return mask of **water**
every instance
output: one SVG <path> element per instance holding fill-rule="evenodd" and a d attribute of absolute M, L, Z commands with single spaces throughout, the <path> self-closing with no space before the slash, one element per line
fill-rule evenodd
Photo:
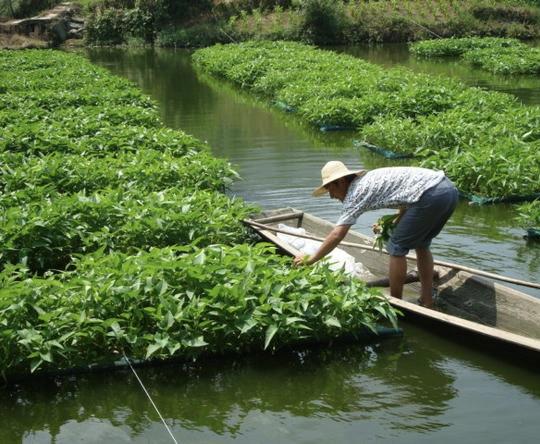
<path fill-rule="evenodd" d="M 179 443 L 328 443 L 342 444 L 361 442 L 412 443 L 422 442 L 537 443 L 540 391 L 537 375 L 431 335 L 411 325 L 405 325 L 408 334 L 402 339 L 391 339 L 376 345 L 345 344 L 268 354 L 224 358 L 199 363 L 137 370 Z M 25 385 L 11 391 L 0 405 L 0 442 L 49 443 L 167 443 L 172 442 L 134 377 L 128 371 L 109 374 L 87 375 Z"/>
<path fill-rule="evenodd" d="M 374 344 L 338 344 L 266 354 L 220 358 L 188 364 L 139 369 L 140 375 L 179 443 L 335 443 L 378 442 L 393 443 L 442 442 L 537 443 L 540 427 L 540 384 L 538 372 L 484 353 L 404 322 L 405 337 Z M 335 221 L 341 205 L 326 198 L 311 198 L 311 190 L 320 183 L 319 168 L 329 159 L 340 159 L 352 167 L 372 168 L 392 163 L 352 147 L 353 133 L 324 134 L 307 127 L 290 115 L 272 109 L 233 88 L 194 72 L 187 51 L 142 51 L 98 50 L 87 53 L 91 60 L 135 81 L 159 103 L 164 122 L 209 142 L 216 155 L 230 159 L 244 178 L 230 191 L 267 208 L 294 206 Z M 172 441 L 132 374 L 126 371 L 36 381 L 0 390 L 0 443 L 168 443 Z M 540 265 L 540 245 L 527 245 L 512 218 L 512 206 L 471 207 L 462 202 L 434 247 L 435 257 L 537 282 Z M 412 61 L 397 44 L 376 48 L 350 48 L 346 50 L 384 65 L 405 64 L 412 69 L 461 77 L 470 84 L 485 82 L 485 87 L 519 94 L 524 103 L 539 104 L 540 79 L 517 79 L 505 88 L 507 80 L 469 71 L 453 62 L 447 64 Z M 363 215 L 354 229 L 370 235 L 370 225 L 385 210 Z"/>

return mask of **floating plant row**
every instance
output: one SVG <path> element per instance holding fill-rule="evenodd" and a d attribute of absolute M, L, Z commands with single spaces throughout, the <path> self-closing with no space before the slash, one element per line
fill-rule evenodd
<path fill-rule="evenodd" d="M 390 116 L 380 116 L 371 124 L 361 129 L 361 134 L 373 144 L 385 147 L 393 151 L 413 155 L 421 159 L 422 166 L 443 169 L 462 191 L 468 194 L 494 198 L 533 197 L 540 192 L 540 186 L 536 178 L 540 173 L 540 107 L 507 106 L 507 96 L 496 93 L 487 93 L 490 101 L 478 102 L 467 109 L 458 108 L 416 119 L 401 119 Z M 501 113 L 497 111 L 497 102 L 500 106 Z"/>
<path fill-rule="evenodd" d="M 0 369 L 7 377 L 16 372 L 26 373 L 30 370 L 55 370 L 87 365 L 91 363 L 111 363 L 111 357 L 120 358 L 122 352 L 135 359 L 194 357 L 202 353 L 236 352 L 295 344 L 302 341 L 322 341 L 346 335 L 360 336 L 374 329 L 377 322 L 384 316 L 395 324 L 395 313 L 385 298 L 376 290 L 366 288 L 362 282 L 346 278 L 343 274 L 333 272 L 326 266 L 290 268 L 290 258 L 279 256 L 269 244 L 254 245 L 210 246 L 201 249 L 194 246 L 158 248 L 132 255 L 116 252 L 109 254 L 100 251 L 83 257 L 75 262 L 73 271 L 45 277 L 30 276 L 13 265 L 0 273 Z"/>
<path fill-rule="evenodd" d="M 105 188 L 120 188 L 126 190 L 135 189 L 140 192 L 157 191 L 177 186 L 182 189 L 213 190 L 224 191 L 237 176 L 230 166 L 207 152 L 189 151 L 179 158 L 176 150 L 157 150 L 149 148 L 132 152 L 128 150 L 95 157 L 57 151 L 39 156 L 28 156 L 18 152 L 0 154 L 2 161 L 0 165 L 0 189 L 3 193 L 2 206 L 10 206 L 5 202 L 13 200 L 15 205 L 32 200 L 31 196 L 39 187 L 42 198 L 54 194 L 77 193 L 83 191 L 90 193 Z"/>
<path fill-rule="evenodd" d="M 2 215 L 0 219 L 0 237 L 2 241 L 0 265 L 22 262 L 33 272 L 43 273 L 50 269 L 61 270 L 70 265 L 73 256 L 98 249 L 130 251 L 141 248 L 189 243 L 203 237 L 203 243 L 236 242 L 244 240 L 246 233 L 240 222 L 253 208 L 219 194 L 238 176 L 227 162 L 214 158 L 206 145 L 189 135 L 163 127 L 154 103 L 127 81 L 115 77 L 77 56 L 51 51 L 26 51 L 22 52 L 3 52 L 0 64 L 5 68 L 0 76 L 2 86 L 0 119 L 3 129 L 0 140 L 0 183 Z"/>
<path fill-rule="evenodd" d="M 449 38 L 416 42 L 409 44 L 410 51 L 420 57 L 438 57 L 459 56 L 469 63 L 496 74 L 510 75 L 515 74 L 528 74 L 532 75 L 540 73 L 540 48 L 535 48 L 525 44 L 516 39 L 491 37 L 470 37 L 466 38 Z"/>
<path fill-rule="evenodd" d="M 522 204 L 517 207 L 517 220 L 518 224 L 524 228 L 527 232 L 526 237 L 532 240 L 540 240 L 540 199 L 532 202 Z"/>
<path fill-rule="evenodd" d="M 223 78 L 264 97 L 315 125 L 348 128 L 359 131 L 363 141 L 399 154 L 416 157 L 416 163 L 445 170 L 464 193 L 493 198 L 503 198 L 533 196 L 540 192 L 540 187 L 537 179 L 540 175 L 540 107 L 525 107 L 510 95 L 468 87 L 455 80 L 413 73 L 405 69 L 385 69 L 350 56 L 322 50 L 296 43 L 276 42 L 256 42 L 215 46 L 196 51 L 193 56 L 194 62 L 200 69 L 212 75 Z"/>
<path fill-rule="evenodd" d="M 174 245 L 222 243 L 232 244 L 243 242 L 247 236 L 242 220 L 248 216 L 251 209 L 240 201 L 216 192 L 184 190 L 173 188 L 157 192 L 145 193 L 136 188 L 128 190 L 118 188 L 104 190 L 88 195 L 84 192 L 40 200 L 36 199 L 28 203 L 1 209 L 0 224 L 0 265 L 23 263 L 33 272 L 42 273 L 49 270 L 63 270 L 72 262 L 75 255 L 88 253 L 99 249 L 107 253 L 114 250 L 132 252 L 142 249 Z"/>
<path fill-rule="evenodd" d="M 276 256 L 270 247 L 244 244 L 251 239 L 241 222 L 255 208 L 223 193 L 237 175 L 228 163 L 212 156 L 207 145 L 186 134 L 163 127 L 154 103 L 127 81 L 116 78 L 78 56 L 58 51 L 0 52 L 0 245 L 0 373 L 6 376 L 114 362 L 122 351 L 134 359 L 186 357 L 202 353 L 237 351 L 291 344 L 301 340 L 320 340 L 375 327 L 375 323 L 386 318 L 395 324 L 395 312 L 378 293 L 324 267 L 291 269 L 289 259 Z"/>

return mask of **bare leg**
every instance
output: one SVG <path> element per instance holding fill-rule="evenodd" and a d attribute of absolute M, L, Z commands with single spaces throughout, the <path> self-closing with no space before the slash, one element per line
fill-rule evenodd
<path fill-rule="evenodd" d="M 405 256 L 390 256 L 389 271 L 390 289 L 391 295 L 397 298 L 402 298 L 403 287 L 405 280 L 407 269 L 407 264 Z"/>
<path fill-rule="evenodd" d="M 431 308 L 433 305 L 432 295 L 433 289 L 433 277 L 434 267 L 432 254 L 429 248 L 419 248 L 414 251 L 416 251 L 418 271 L 419 273 L 421 285 L 421 299 L 424 306 Z"/>

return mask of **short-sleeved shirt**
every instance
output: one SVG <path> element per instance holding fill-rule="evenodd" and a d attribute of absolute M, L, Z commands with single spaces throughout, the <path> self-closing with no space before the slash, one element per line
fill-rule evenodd
<path fill-rule="evenodd" d="M 416 167 L 387 167 L 372 170 L 352 181 L 343 202 L 342 212 L 336 224 L 341 225 L 353 225 L 361 214 L 367 211 L 383 208 L 396 208 L 409 205 L 417 202 L 425 191 L 438 184 L 444 177 L 445 172 Z"/>

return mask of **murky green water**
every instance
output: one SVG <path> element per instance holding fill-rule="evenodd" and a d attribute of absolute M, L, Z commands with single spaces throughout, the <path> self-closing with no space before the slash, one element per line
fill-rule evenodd
<path fill-rule="evenodd" d="M 540 402 L 540 387 L 537 374 L 516 367 L 422 331 L 411 325 L 405 325 L 407 333 L 403 339 L 394 339 L 373 345 L 350 344 L 283 352 L 276 355 L 266 354 L 218 359 L 191 365 L 180 365 L 137 370 L 179 443 L 333 443 L 338 444 L 371 442 L 402 443 L 432 442 L 445 443 L 465 442 L 484 443 L 537 443 Z M 125 370 L 113 373 L 73 377 L 21 386 L 2 397 L 0 408 L 0 443 L 168 443 L 172 441 L 132 374 Z"/>
<path fill-rule="evenodd" d="M 335 443 L 378 442 L 392 443 L 441 442 L 537 443 L 540 430 L 540 382 L 538 371 L 504 361 L 404 322 L 405 338 L 388 340 L 375 345 L 350 344 L 241 357 L 139 370 L 140 375 L 179 443 Z M 186 51 L 146 51 L 96 50 L 88 54 L 93 61 L 135 81 L 159 103 L 165 123 L 208 141 L 216 154 L 232 161 L 244 178 L 230 191 L 267 208 L 294 206 L 335 221 L 341 206 L 327 199 L 311 198 L 311 189 L 320 182 L 319 171 L 323 163 L 336 157 L 353 166 L 376 167 L 388 163 L 373 154 L 352 148 L 353 133 L 320 133 L 248 96 L 193 71 Z M 126 443 L 168 443 L 172 441 L 131 372 L 123 371 L 40 381 L 0 391 L 0 443 Z M 527 245 L 512 218 L 512 206 L 471 207 L 463 202 L 433 247 L 437 258 L 537 281 L 540 271 L 540 245 Z M 518 94 L 525 104 L 540 104 L 540 78 L 504 79 L 469 70 L 456 62 L 432 63 L 410 59 L 399 44 L 376 48 L 350 48 L 346 51 L 385 65 L 404 64 L 416 70 L 460 77 L 466 83 Z M 384 211 L 363 215 L 355 229 L 369 235 L 371 223 Z"/>

